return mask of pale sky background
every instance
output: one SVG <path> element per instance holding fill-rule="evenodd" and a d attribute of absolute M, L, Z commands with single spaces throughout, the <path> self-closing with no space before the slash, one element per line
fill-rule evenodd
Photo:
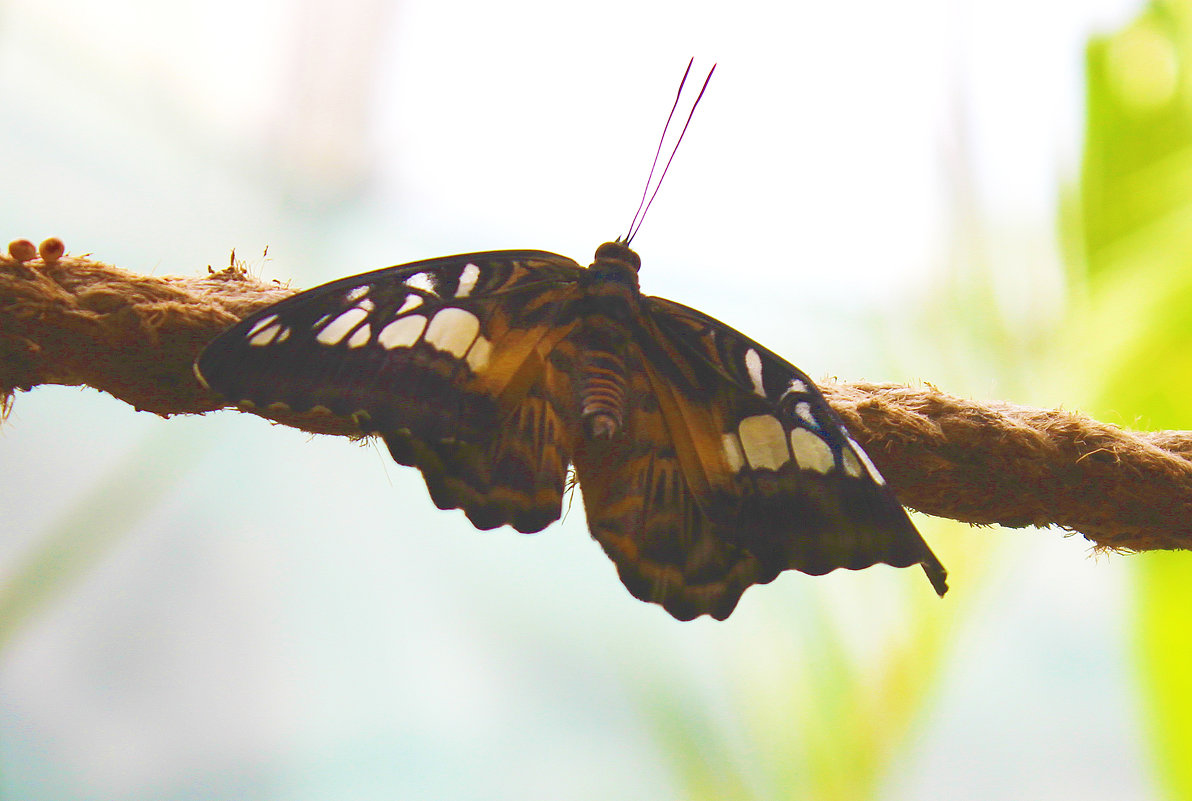
<path fill-rule="evenodd" d="M 604 2 L 185 2 L 41 0 L 4 6 L 0 21 L 0 145 L 8 189 L 0 199 L 7 239 L 61 236 L 69 248 L 141 273 L 194 273 L 225 265 L 232 247 L 262 276 L 305 286 L 389 264 L 472 250 L 537 247 L 587 261 L 598 244 L 625 232 L 682 69 L 693 54 L 699 76 L 716 60 L 717 72 L 639 238 L 643 289 L 705 310 L 784 354 L 814 377 L 933 382 L 955 393 L 1047 406 L 1066 400 L 1004 366 L 987 372 L 918 329 L 929 298 L 959 266 L 956 238 L 971 218 L 1007 324 L 1034 331 L 1062 313 L 1056 203 L 1079 167 L 1084 42 L 1123 23 L 1141 7 L 1123 0 L 807 3 Z M 90 390 L 52 388 L 21 395 L 0 431 L 0 583 L 56 535 L 80 561 L 79 573 L 0 640 L 0 797 L 28 799 L 680 798 L 680 789 L 644 717 L 641 694 L 665 686 L 715 731 L 726 760 L 748 765 L 750 746 L 732 702 L 757 675 L 817 659 L 807 610 L 830 610 L 861 661 L 897 637 L 908 613 L 955 616 L 943 677 L 882 797 L 1135 799 L 1150 794 L 1123 622 L 1129 560 L 1090 557 L 1084 540 L 1029 530 L 1011 533 L 924 525 L 926 535 L 952 574 L 947 606 L 902 603 L 928 586 L 918 572 L 881 569 L 814 579 L 792 574 L 749 592 L 729 622 L 681 624 L 630 597 L 585 529 L 580 508 L 540 536 L 474 531 L 459 512 L 436 512 L 415 471 L 392 464 L 382 450 L 276 428 L 244 414 L 160 421 Z"/>

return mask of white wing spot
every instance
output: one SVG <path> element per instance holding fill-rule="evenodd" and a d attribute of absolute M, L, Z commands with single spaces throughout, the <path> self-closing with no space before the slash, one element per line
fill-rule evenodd
<path fill-rule="evenodd" d="M 850 476 L 856 478 L 860 478 L 864 473 L 864 469 L 851 448 L 844 448 L 842 453 L 844 468 L 845 472 Z"/>
<path fill-rule="evenodd" d="M 406 297 L 401 307 L 397 310 L 396 314 L 399 315 L 416 308 L 422 305 L 423 301 L 422 296 L 415 294 L 411 294 Z"/>
<path fill-rule="evenodd" d="M 375 305 L 371 299 L 365 298 L 356 303 L 356 308 L 359 308 L 371 313 L 375 309 Z"/>
<path fill-rule="evenodd" d="M 811 407 L 808 402 L 802 401 L 796 404 L 795 411 L 800 418 L 814 428 L 819 428 L 820 426 L 812 413 Z"/>
<path fill-rule="evenodd" d="M 368 316 L 368 312 L 358 307 L 353 307 L 340 314 L 328 324 L 318 333 L 316 340 L 322 344 L 332 346 L 338 344 L 362 322 Z"/>
<path fill-rule="evenodd" d="M 809 389 L 807 384 L 798 378 L 794 378 L 790 382 L 780 399 L 784 398 L 788 395 L 793 393 L 802 394 L 809 394 Z"/>
<path fill-rule="evenodd" d="M 271 314 L 261 319 L 247 332 L 246 336 L 251 338 L 263 329 L 277 321 L 277 315 Z"/>
<path fill-rule="evenodd" d="M 849 444 L 855 450 L 856 454 L 873 480 L 880 485 L 885 485 L 887 482 L 878 470 L 866 452 L 853 439 L 849 438 Z"/>
<path fill-rule="evenodd" d="M 425 335 L 425 341 L 440 350 L 459 358 L 465 355 L 479 332 L 479 319 L 471 313 L 460 308 L 448 307 L 438 312 L 430 322 Z"/>
<path fill-rule="evenodd" d="M 358 348 L 367 344 L 371 337 L 371 329 L 367 323 L 357 328 L 348 340 L 347 344 L 349 348 Z"/>
<path fill-rule="evenodd" d="M 466 361 L 473 372 L 479 372 L 483 370 L 487 367 L 492 348 L 491 342 L 482 335 L 479 335 L 467 352 Z"/>
<path fill-rule="evenodd" d="M 480 275 L 480 271 L 477 265 L 469 262 L 464 268 L 461 273 L 455 297 L 458 298 L 467 297 L 475 287 Z"/>
<path fill-rule="evenodd" d="M 382 329 L 378 337 L 379 344 L 386 349 L 390 350 L 401 347 L 411 347 L 419 340 L 427 324 L 427 317 L 420 315 L 410 315 L 391 322 Z"/>
<path fill-rule="evenodd" d="M 760 356 L 755 349 L 750 348 L 746 351 L 745 358 L 745 362 L 746 368 L 754 389 L 755 393 L 762 397 L 766 397 L 763 381 L 762 362 Z"/>
<path fill-rule="evenodd" d="M 745 455 L 751 467 L 758 469 L 767 469 L 776 470 L 791 459 L 784 428 L 778 419 L 770 415 L 757 415 L 743 419 L 739 425 L 738 431 Z"/>
<path fill-rule="evenodd" d="M 739 437 L 733 433 L 726 433 L 722 435 L 722 447 L 730 469 L 734 474 L 740 472 L 746 465 L 745 457 Z"/>
<path fill-rule="evenodd" d="M 266 346 L 273 343 L 278 334 L 282 329 L 280 322 L 277 321 L 275 316 L 271 316 L 269 319 L 273 320 L 272 324 L 262 328 L 258 325 L 253 328 L 256 333 L 251 335 L 249 339 L 250 346 Z"/>
<path fill-rule="evenodd" d="M 795 459 L 800 468 L 826 474 L 833 470 L 835 466 L 835 460 L 831 449 L 824 440 L 812 432 L 802 428 L 794 428 L 790 434 L 790 442 Z"/>
<path fill-rule="evenodd" d="M 285 341 L 289 338 L 291 330 L 288 326 L 284 328 L 282 328 L 281 332 L 274 342 L 274 344 L 278 344 Z"/>
<path fill-rule="evenodd" d="M 404 281 L 404 284 L 412 288 L 421 290 L 432 294 L 436 294 L 434 281 L 430 274 L 425 272 L 420 272 L 411 276 Z"/>
<path fill-rule="evenodd" d="M 345 301 L 348 303 L 353 303 L 367 295 L 369 291 L 369 285 L 366 284 L 355 287 L 345 294 Z"/>

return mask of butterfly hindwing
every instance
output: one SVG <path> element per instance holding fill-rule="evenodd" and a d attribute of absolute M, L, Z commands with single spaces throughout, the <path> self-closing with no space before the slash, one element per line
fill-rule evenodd
<path fill-rule="evenodd" d="M 507 523 L 523 531 L 539 530 L 558 517 L 575 424 L 567 403 L 565 376 L 544 379 L 545 358 L 570 328 L 556 324 L 557 311 L 573 290 L 579 266 L 564 257 L 538 251 L 500 251 L 444 258 L 375 271 L 313 288 L 246 318 L 212 343 L 197 361 L 196 370 L 205 383 L 233 401 L 262 408 L 278 404 L 297 412 L 319 410 L 356 420 L 362 432 L 382 435 L 396 461 L 421 468 L 434 501 L 442 508 L 462 508 L 478 527 L 491 528 Z"/>
<path fill-rule="evenodd" d="M 621 580 L 637 599 L 660 604 L 673 616 L 684 621 L 706 613 L 723 620 L 731 613 L 743 592 L 751 585 L 772 580 L 765 565 L 745 548 L 723 536 L 701 504 L 710 488 L 695 465 L 700 437 L 711 430 L 711 412 L 692 405 L 685 407 L 692 415 L 686 418 L 671 393 L 671 385 L 662 381 L 640 350 L 631 349 L 628 360 L 632 381 L 625 418 L 625 435 L 607 441 L 582 440 L 574 457 L 590 531 L 616 565 Z"/>
<path fill-rule="evenodd" d="M 489 436 L 466 440 L 449 437 L 435 441 L 420 438 L 403 429 L 382 434 L 396 462 L 420 468 L 433 501 L 441 509 L 462 508 L 475 527 L 487 530 L 507 523 L 522 532 L 537 532 L 559 518 L 567 468 L 574 448 L 576 426 L 573 415 L 567 415 L 569 390 L 565 374 L 543 372 Z"/>

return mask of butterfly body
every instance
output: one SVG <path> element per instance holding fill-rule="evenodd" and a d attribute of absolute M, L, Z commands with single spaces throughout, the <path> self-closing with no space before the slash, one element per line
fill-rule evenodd
<path fill-rule="evenodd" d="M 693 309 L 639 292 L 639 256 L 619 241 L 602 245 L 588 269 L 564 257 L 540 251 L 499 251 L 461 255 L 374 271 L 306 291 L 248 317 L 215 340 L 195 364 L 204 383 L 234 402 L 262 407 L 278 403 L 297 411 L 319 410 L 354 419 L 362 432 L 380 434 L 396 462 L 420 468 L 436 506 L 461 509 L 482 530 L 507 524 L 522 532 L 538 531 L 560 517 L 568 466 L 574 464 L 591 532 L 616 564 L 624 584 L 639 599 L 659 603 L 677 618 L 728 617 L 745 589 L 791 568 L 818 575 L 840 567 L 858 569 L 882 562 L 898 566 L 922 564 L 938 593 L 944 593 L 945 573 L 872 463 L 805 374 L 744 335 Z"/>

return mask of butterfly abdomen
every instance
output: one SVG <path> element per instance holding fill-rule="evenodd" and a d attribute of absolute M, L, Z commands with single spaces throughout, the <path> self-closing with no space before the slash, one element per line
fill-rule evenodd
<path fill-rule="evenodd" d="M 589 438 L 609 440 L 623 430 L 628 376 L 624 354 L 627 338 L 624 327 L 600 313 L 589 313 L 572 339 L 576 352 L 577 390 L 577 410 L 583 423 L 584 432 Z"/>
<path fill-rule="evenodd" d="M 610 439 L 623 429 L 625 391 L 625 370 L 623 358 L 620 354 L 606 351 L 596 351 L 584 353 L 583 376 L 580 385 L 580 413 L 588 437 L 600 439 Z"/>

